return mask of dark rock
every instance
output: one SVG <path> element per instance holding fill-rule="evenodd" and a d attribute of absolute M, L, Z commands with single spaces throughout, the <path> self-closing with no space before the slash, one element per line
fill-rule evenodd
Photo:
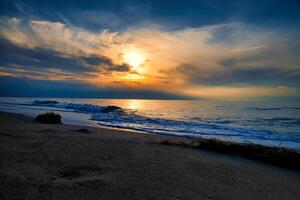
<path fill-rule="evenodd" d="M 37 122 L 43 123 L 54 124 L 62 123 L 61 120 L 61 116 L 58 114 L 51 112 L 47 113 L 46 113 L 38 115 L 35 119 Z"/>
<path fill-rule="evenodd" d="M 56 101 L 49 101 L 51 100 L 47 101 L 49 100 L 43 101 L 35 100 L 33 103 L 33 104 L 40 105 L 56 104 L 59 102 Z"/>
<path fill-rule="evenodd" d="M 102 112 L 105 113 L 113 112 L 118 111 L 122 112 L 122 108 L 117 106 L 105 106 L 107 107 L 103 108 Z"/>

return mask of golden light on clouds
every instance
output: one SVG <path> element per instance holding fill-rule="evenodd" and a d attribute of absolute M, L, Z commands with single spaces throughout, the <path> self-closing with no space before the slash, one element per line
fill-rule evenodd
<path fill-rule="evenodd" d="M 130 80 L 133 80 L 140 79 L 144 77 L 143 75 L 132 73 L 127 74 L 124 78 L 124 79 Z"/>
<path fill-rule="evenodd" d="M 112 32 L 108 30 L 93 32 L 80 28 L 58 22 L 42 21 L 29 21 L 13 18 L 0 18 L 0 37 L 4 38 L 12 44 L 30 52 L 41 50 L 40 54 L 45 52 L 52 53 L 53 57 L 58 57 L 57 62 L 49 62 L 49 59 L 43 62 L 35 58 L 28 58 L 25 63 L 34 63 L 36 67 L 30 67 L 20 64 L 10 68 L 0 68 L 0 74 L 4 75 L 25 77 L 34 79 L 59 80 L 68 80 L 84 82 L 100 87 L 115 88 L 158 90 L 163 92 L 181 94 L 190 96 L 219 98 L 237 96 L 247 97 L 258 96 L 266 96 L 290 94 L 289 88 L 280 89 L 281 84 L 287 82 L 287 78 L 277 79 L 281 76 L 297 77 L 299 73 L 299 61 L 298 57 L 281 37 L 272 32 L 240 23 L 229 23 L 184 29 L 173 31 L 150 27 L 131 28 L 124 32 Z M 224 30 L 230 30 L 235 37 L 223 38 Z M 267 84 L 268 80 L 272 83 L 276 81 L 276 84 Z M 240 87 L 233 87 L 236 85 L 243 85 Z M 265 73 L 267 76 L 258 76 Z M 44 68 L 40 64 L 46 64 Z"/>

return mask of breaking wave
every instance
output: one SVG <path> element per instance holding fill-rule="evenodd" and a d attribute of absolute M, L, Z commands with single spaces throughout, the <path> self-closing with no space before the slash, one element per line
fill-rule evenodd
<path fill-rule="evenodd" d="M 69 103 L 53 101 L 34 101 L 29 105 L 65 109 L 71 112 L 78 112 L 88 114 L 90 115 L 90 120 L 96 121 L 99 125 L 108 127 L 128 129 L 151 133 L 198 138 L 216 138 L 228 140 L 243 141 L 271 141 L 279 143 L 280 141 L 300 143 L 299 133 L 292 132 L 284 133 L 261 129 L 257 129 L 256 127 L 261 125 L 274 126 L 279 124 L 281 126 L 289 126 L 290 124 L 299 125 L 300 121 L 300 118 L 276 118 L 262 119 L 260 118 L 244 120 L 239 119 L 209 118 L 193 118 L 181 120 L 148 117 L 140 114 L 135 110 L 125 109 L 115 106 L 101 106 L 90 104 Z"/>

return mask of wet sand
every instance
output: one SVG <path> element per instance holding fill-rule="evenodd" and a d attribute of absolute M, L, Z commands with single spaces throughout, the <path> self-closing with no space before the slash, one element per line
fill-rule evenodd
<path fill-rule="evenodd" d="M 0 199 L 115 199 L 241 199 L 300 199 L 300 172 L 273 166 L 256 161 L 206 151 L 158 144 L 167 137 L 108 129 L 66 125 L 51 125 L 34 122 L 31 118 L 16 114 L 0 113 Z M 174 136 L 172 140 L 178 140 Z"/>

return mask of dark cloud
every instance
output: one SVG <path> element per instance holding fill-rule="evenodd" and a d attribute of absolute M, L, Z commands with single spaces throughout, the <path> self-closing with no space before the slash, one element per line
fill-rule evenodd
<path fill-rule="evenodd" d="M 97 66 L 102 65 L 104 64 L 109 66 L 113 66 L 112 60 L 110 58 L 104 57 L 105 56 L 100 57 L 96 55 L 92 55 L 88 57 L 80 57 L 81 59 L 85 61 L 86 64 L 91 65 Z"/>
<path fill-rule="evenodd" d="M 130 67 L 131 69 L 130 65 L 129 65 L 125 63 L 121 64 L 115 65 L 112 67 L 111 66 L 111 70 L 116 71 L 123 72 L 130 71 Z"/>
<path fill-rule="evenodd" d="M 33 49 L 29 49 L 17 46 L 4 39 L 0 39 L 0 65 L 4 67 L 14 65 L 24 66 L 28 66 L 38 68 L 52 68 L 54 67 L 63 69 L 63 70 L 76 72 L 77 71 L 85 71 L 82 65 L 84 61 L 76 58 L 64 57 L 57 52 L 51 50 L 38 48 Z"/>
<path fill-rule="evenodd" d="M 234 68 L 233 60 L 229 60 L 223 63 L 229 65 L 221 72 L 216 72 L 212 74 L 207 75 L 199 66 L 188 64 L 181 65 L 172 70 L 171 72 L 173 75 L 179 75 L 184 77 L 188 81 L 194 84 L 215 86 L 234 85 L 242 85 L 265 86 L 291 86 L 300 87 L 300 72 L 296 70 L 287 70 L 281 69 L 274 67 L 263 66 L 259 67 L 247 68 Z M 170 72 L 163 72 L 166 73 L 170 73 Z"/>
<path fill-rule="evenodd" d="M 125 89 L 107 88 L 98 88 L 98 87 L 82 83 L 71 81 L 59 81 L 39 80 L 35 80 L 24 78 L 18 78 L 12 77 L 0 76 L 0 96 L 16 96 L 21 97 L 25 96 L 36 97 L 54 97 L 77 98 L 127 98 L 154 99 L 190 99 L 189 97 L 177 95 L 175 94 L 152 90 Z"/>
<path fill-rule="evenodd" d="M 67 56 L 55 51 L 47 49 L 41 48 L 37 48 L 31 49 L 18 46 L 11 43 L 5 39 L 0 38 L 0 65 L 4 67 L 17 66 L 24 66 L 32 69 L 34 68 L 37 70 L 43 70 L 47 68 L 58 68 L 65 71 L 74 72 L 100 72 L 104 70 L 109 72 L 116 71 L 121 71 L 123 72 L 130 71 L 130 66 L 125 64 L 121 65 L 115 65 L 110 58 L 103 56 L 94 55 L 86 56 Z"/>
<path fill-rule="evenodd" d="M 215 76 L 207 80 L 203 81 L 204 84 L 211 85 L 230 85 L 243 84 L 261 86 L 300 86 L 300 74 L 295 71 L 285 71 L 281 69 L 277 69 L 272 67 L 263 67 L 265 68 L 242 69 L 231 70 L 230 72 Z"/>

